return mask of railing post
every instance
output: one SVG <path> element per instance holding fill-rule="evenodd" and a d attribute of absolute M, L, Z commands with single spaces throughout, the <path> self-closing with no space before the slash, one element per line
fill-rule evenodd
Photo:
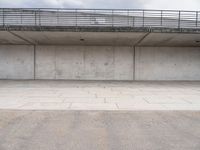
<path fill-rule="evenodd" d="M 128 23 L 127 26 L 129 26 L 129 9 L 127 12 L 127 18 L 128 16 L 127 23 Z"/>
<path fill-rule="evenodd" d="M 198 16 L 199 18 L 198 14 L 198 10 L 196 13 L 196 27 L 198 27 Z"/>
<path fill-rule="evenodd" d="M 114 25 L 114 19 L 113 16 L 114 18 L 113 12 L 113 8 L 112 10 L 112 28 Z"/>
<path fill-rule="evenodd" d="M 161 28 L 163 25 L 163 10 L 161 10 Z"/>
<path fill-rule="evenodd" d="M 37 18 L 36 14 L 37 12 L 36 9 L 34 14 L 35 16 L 35 26 L 37 26 Z"/>
<path fill-rule="evenodd" d="M 3 22 L 3 26 L 5 26 L 5 20 L 4 11 L 4 7 L 2 10 L 2 16 Z"/>
<path fill-rule="evenodd" d="M 23 14 L 22 10 L 20 10 L 21 12 L 21 18 L 20 16 L 21 20 L 20 19 L 21 22 L 21 26 L 23 24 L 22 21 L 22 12 Z"/>
<path fill-rule="evenodd" d="M 39 8 L 39 26 L 41 26 L 41 13 Z"/>
<path fill-rule="evenodd" d="M 59 9 L 56 9 L 56 21 L 58 27 L 59 24 Z"/>
<path fill-rule="evenodd" d="M 133 13 L 133 27 L 135 27 L 135 21 L 134 10 Z"/>
<path fill-rule="evenodd" d="M 181 26 L 180 24 L 181 18 L 181 11 L 179 11 L 179 12 L 178 16 L 179 14 L 178 21 L 178 28 L 182 27 Z"/>
<path fill-rule="evenodd" d="M 78 25 L 78 11 L 79 10 L 75 9 L 75 18 L 76 16 L 75 20 L 76 28 Z"/>
<path fill-rule="evenodd" d="M 144 28 L 144 23 L 145 11 L 143 9 L 143 26 Z"/>

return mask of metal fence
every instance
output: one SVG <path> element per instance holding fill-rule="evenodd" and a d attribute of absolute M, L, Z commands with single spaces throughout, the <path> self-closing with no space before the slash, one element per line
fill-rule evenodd
<path fill-rule="evenodd" d="M 78 26 L 85 26 L 89 27 L 93 26 L 100 27 L 98 26 L 109 27 L 152 27 L 175 28 L 200 28 L 200 11 L 182 11 L 160 10 L 152 10 L 126 9 L 66 9 L 44 8 L 39 9 L 35 8 L 0 8 L 0 26 Z"/>

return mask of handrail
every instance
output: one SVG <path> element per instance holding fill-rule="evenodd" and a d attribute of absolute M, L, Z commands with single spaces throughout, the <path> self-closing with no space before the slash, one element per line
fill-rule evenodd
<path fill-rule="evenodd" d="M 145 27 L 174 28 L 200 28 L 200 11 L 189 11 L 169 10 L 165 10 L 131 9 L 77 9 L 68 8 L 70 9 L 60 8 L 0 8 L 0 26 L 58 26 L 56 27 L 63 26 L 87 26 L 92 27 L 90 26 L 101 27 Z"/>

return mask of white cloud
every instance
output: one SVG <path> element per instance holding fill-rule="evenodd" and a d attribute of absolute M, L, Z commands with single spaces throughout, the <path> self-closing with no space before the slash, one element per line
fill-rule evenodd
<path fill-rule="evenodd" d="M 47 7 L 51 7 L 64 8 L 62 7 L 69 8 L 134 8 L 139 8 L 144 9 L 142 8 L 149 9 L 171 9 L 192 10 L 200 10 L 200 0 L 15 0 L 11 1 L 7 0 L 0 0 L 0 7 Z"/>

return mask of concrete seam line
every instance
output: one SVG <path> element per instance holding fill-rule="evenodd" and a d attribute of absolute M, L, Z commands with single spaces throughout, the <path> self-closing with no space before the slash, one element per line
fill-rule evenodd
<path fill-rule="evenodd" d="M 54 50 L 54 58 L 55 62 L 54 63 L 55 71 L 55 75 L 54 76 L 56 77 L 54 77 L 56 81 L 57 77 L 57 53 L 55 52 L 57 52 L 55 48 L 55 46 L 53 52 Z"/>
<path fill-rule="evenodd" d="M 34 45 L 34 81 L 36 78 L 36 45 Z"/>
<path fill-rule="evenodd" d="M 32 45 L 34 45 L 36 44 L 22 37 L 17 34 L 12 32 L 13 31 L 8 31 L 8 32 L 17 37 L 21 39 L 21 40 L 25 40 L 23 41 L 27 42 Z"/>
<path fill-rule="evenodd" d="M 152 32 L 149 32 L 145 34 L 134 46 L 138 46 L 148 35 Z"/>
<path fill-rule="evenodd" d="M 135 82 L 136 78 L 135 76 L 137 75 L 135 75 L 136 71 L 136 67 L 135 69 L 136 65 L 135 67 L 136 63 L 136 59 L 135 61 L 136 57 L 135 55 L 136 55 L 135 49 L 136 51 L 135 45 L 133 48 L 133 79 Z"/>

